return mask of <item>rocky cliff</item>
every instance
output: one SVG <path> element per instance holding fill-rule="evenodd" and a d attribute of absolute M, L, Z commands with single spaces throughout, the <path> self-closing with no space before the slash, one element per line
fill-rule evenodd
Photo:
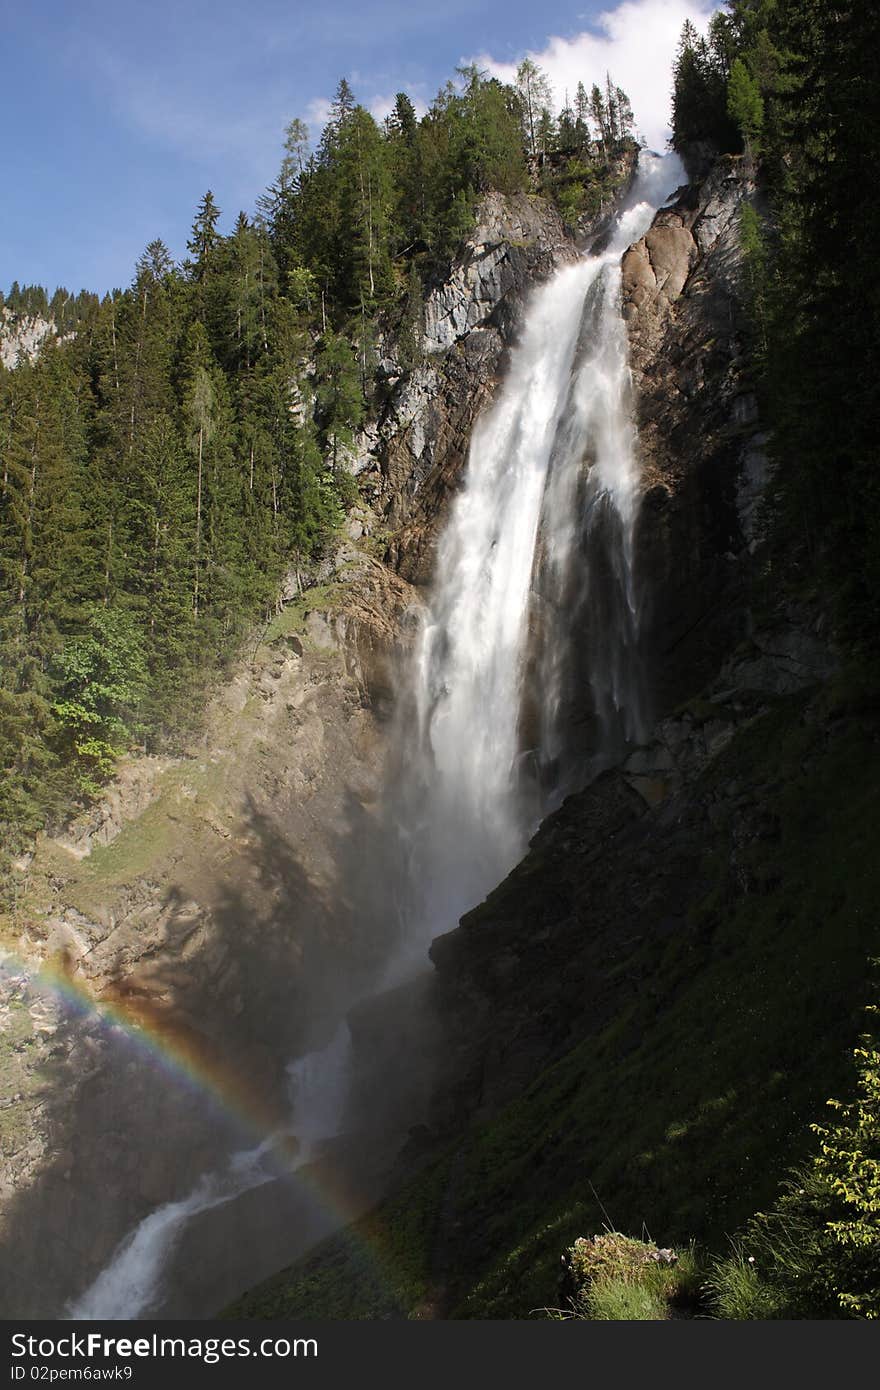
<path fill-rule="evenodd" d="M 237 1303 L 237 1315 L 522 1317 L 560 1301 L 559 1261 L 566 1244 L 609 1223 L 636 1234 L 646 1225 L 662 1243 L 695 1238 L 719 1250 L 748 1214 L 771 1199 L 784 1170 L 809 1144 L 807 1125 L 840 1082 L 863 1015 L 866 962 L 879 946 L 872 905 L 880 888 L 869 828 L 877 819 L 877 687 L 842 668 L 820 605 L 784 602 L 766 578 L 759 522 L 768 464 L 743 335 L 739 208 L 761 198 L 741 160 L 718 161 L 663 211 L 623 261 L 624 304 L 637 397 L 644 489 L 636 541 L 644 640 L 656 722 L 645 743 L 564 803 L 540 828 L 525 859 L 486 901 L 431 947 L 435 971 L 429 997 L 439 1028 L 428 1120 L 411 1139 L 394 1196 L 352 1233 L 344 1233 Z M 380 1268 L 366 1268 L 358 1253 L 363 1234 L 383 1250 Z M 403 1010 L 398 1053 L 412 1042 Z"/>
<path fill-rule="evenodd" d="M 750 788 L 719 785 L 718 776 L 746 731 L 771 718 L 780 696 L 800 700 L 836 675 L 837 657 L 824 620 L 816 611 L 766 602 L 759 585 L 762 560 L 758 510 L 769 467 L 744 347 L 739 209 L 758 195 L 744 162 L 731 158 L 714 163 L 702 182 L 686 188 L 623 258 L 623 304 L 636 394 L 643 495 L 635 542 L 647 668 L 657 720 L 650 738 L 543 825 L 523 866 L 484 905 L 432 948 L 441 995 L 455 1018 L 451 1036 L 471 1039 L 461 1074 L 470 1078 L 441 1097 L 441 1108 L 492 1109 L 517 1094 L 551 1060 L 567 1050 L 582 1027 L 600 1031 L 622 1013 L 617 984 L 611 1008 L 600 1000 L 622 946 L 625 956 L 651 932 L 670 937 L 692 917 L 708 888 L 701 867 L 722 824 L 738 845 L 769 831 L 748 829 L 770 791 L 758 781 Z M 483 1017 L 483 1046 L 470 1051 Z"/>
<path fill-rule="evenodd" d="M 53 340 L 66 341 L 59 336 L 55 321 L 38 315 L 18 314 L 4 306 L 0 310 L 0 361 L 5 369 L 12 370 L 21 362 L 35 360 L 45 342 Z"/>
<path fill-rule="evenodd" d="M 628 251 L 623 261 L 623 312 L 629 331 L 637 406 L 644 493 L 636 546 L 641 579 L 645 663 L 650 674 L 658 713 L 690 694 L 714 673 L 725 653 L 746 636 L 759 535 L 759 504 L 768 475 L 768 462 L 744 331 L 739 210 L 744 201 L 761 203 L 749 166 L 732 156 L 715 163 L 701 183 L 690 186 L 672 206 L 661 211 L 647 235 Z"/>
<path fill-rule="evenodd" d="M 251 1146 L 253 1125 L 269 1130 L 283 1123 L 288 1107 L 286 1063 L 325 1040 L 323 1018 L 382 954 L 382 922 L 365 922 L 359 908 L 365 895 L 382 767 L 391 653 L 400 617 L 411 600 L 407 586 L 377 561 L 347 545 L 338 555 L 335 583 L 289 602 L 211 701 L 201 737 L 179 758 L 130 757 L 100 804 L 56 838 L 41 837 L 33 857 L 19 863 L 17 907 L 2 940 L 3 1108 L 0 1114 L 4 1313 L 8 1316 L 59 1315 L 65 1299 L 88 1285 L 126 1231 L 150 1210 L 185 1193 L 225 1148 Z M 207 1295 L 223 1301 L 234 1285 Z"/>

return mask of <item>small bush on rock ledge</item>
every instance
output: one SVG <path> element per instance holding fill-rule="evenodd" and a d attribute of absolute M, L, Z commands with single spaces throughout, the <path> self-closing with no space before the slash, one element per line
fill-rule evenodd
<path fill-rule="evenodd" d="M 699 1279 L 693 1250 L 679 1252 L 625 1236 L 618 1232 L 609 1232 L 576 1240 L 564 1257 L 563 1297 L 567 1306 L 553 1312 L 556 1317 L 593 1320 L 659 1320 L 671 1317 L 673 1308 L 682 1309 L 697 1302 Z"/>

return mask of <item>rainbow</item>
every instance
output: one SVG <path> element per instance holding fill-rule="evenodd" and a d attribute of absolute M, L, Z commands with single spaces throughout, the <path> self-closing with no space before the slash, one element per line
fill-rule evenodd
<path fill-rule="evenodd" d="M 375 1213 L 363 1214 L 349 1191 L 326 1163 L 302 1160 L 297 1140 L 290 1130 L 288 1116 L 256 1099 L 245 1075 L 220 1059 L 205 1038 L 179 1023 L 138 992 L 107 991 L 99 998 L 92 994 L 81 977 L 76 977 L 70 958 L 62 952 L 35 970 L 17 957 L 6 952 L 0 958 L 0 976 L 11 973 L 25 977 L 29 988 L 48 989 L 71 1016 L 98 1023 L 113 1037 L 123 1036 L 125 1042 L 166 1077 L 170 1084 L 191 1093 L 223 1119 L 232 1121 L 246 1139 L 271 1148 L 274 1162 L 297 1178 L 338 1227 L 348 1227 L 348 1236 L 369 1261 L 372 1274 L 386 1287 L 393 1287 L 390 1254 L 383 1229 Z"/>

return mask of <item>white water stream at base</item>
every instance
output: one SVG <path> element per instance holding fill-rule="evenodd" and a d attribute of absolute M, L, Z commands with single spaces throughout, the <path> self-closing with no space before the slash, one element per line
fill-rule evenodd
<path fill-rule="evenodd" d="M 68 1307 L 67 1316 L 73 1320 L 122 1320 L 146 1317 L 161 1299 L 163 1274 L 186 1225 L 197 1215 L 230 1202 L 254 1188 L 277 1179 L 278 1171 L 271 1161 L 277 1147 L 283 1149 L 287 1134 L 270 1136 L 254 1148 L 233 1154 L 222 1171 L 203 1175 L 184 1198 L 161 1205 L 127 1235 L 91 1286 Z M 326 1047 L 295 1060 L 288 1068 L 289 1086 L 299 1148 L 294 1171 L 313 1159 L 319 1142 L 338 1134 L 344 1113 L 349 1065 L 350 1035 L 344 1020 Z"/>

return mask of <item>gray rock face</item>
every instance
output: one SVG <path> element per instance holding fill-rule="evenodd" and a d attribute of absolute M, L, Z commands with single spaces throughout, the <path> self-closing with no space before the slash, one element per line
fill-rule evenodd
<path fill-rule="evenodd" d="M 116 839 L 126 825 L 143 814 L 159 793 L 159 779 L 175 762 L 171 758 L 143 756 L 121 764 L 118 773 L 106 794 L 94 808 L 57 837 L 57 843 L 78 858 L 86 857 L 97 847 L 110 845 Z"/>
<path fill-rule="evenodd" d="M 446 282 L 431 293 L 425 302 L 423 348 L 429 354 L 444 353 L 468 333 L 486 324 L 508 300 L 508 311 L 516 319 L 519 306 L 517 300 L 529 282 L 575 256 L 574 248 L 566 236 L 557 212 L 546 200 L 521 194 L 509 198 L 492 192 L 483 199 L 478 213 L 478 224 Z"/>
<path fill-rule="evenodd" d="M 716 682 L 717 688 L 757 692 L 772 695 L 787 695 L 826 681 L 833 676 L 840 666 L 839 655 L 821 620 L 790 605 L 775 624 L 753 632 L 748 642 L 743 644 L 723 665 Z"/>
<path fill-rule="evenodd" d="M 681 297 L 702 302 L 702 310 L 711 309 L 714 323 L 720 309 L 719 290 L 735 303 L 740 293 L 739 211 L 744 201 L 755 199 L 756 192 L 749 168 L 731 156 L 717 162 L 704 182 L 686 189 L 676 204 L 659 212 L 647 234 L 625 253 L 622 263 L 623 289 L 623 314 L 629 328 L 636 377 L 644 375 L 669 328 L 682 312 L 676 306 Z M 733 317 L 728 312 L 728 328 L 733 327 Z"/>
<path fill-rule="evenodd" d="M 0 311 L 0 359 L 2 366 L 8 370 L 14 369 L 20 362 L 35 360 L 47 338 L 57 337 L 57 329 L 53 320 L 27 315 L 19 316 L 4 306 Z"/>

